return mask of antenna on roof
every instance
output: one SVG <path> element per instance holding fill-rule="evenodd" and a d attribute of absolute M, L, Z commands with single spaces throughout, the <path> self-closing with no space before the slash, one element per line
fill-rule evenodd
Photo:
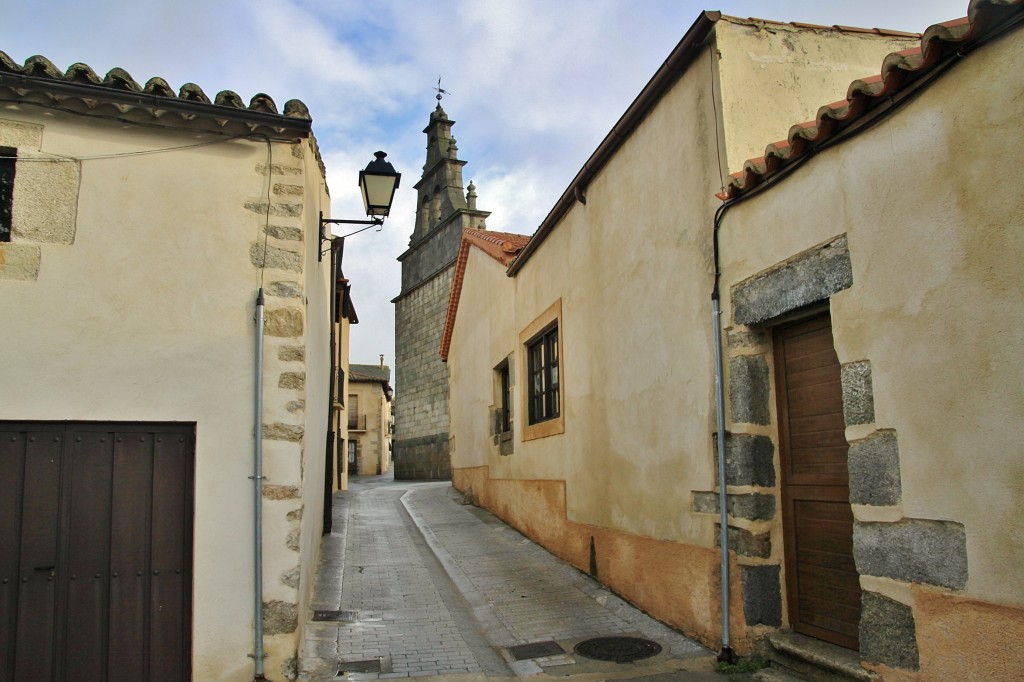
<path fill-rule="evenodd" d="M 437 86 L 432 88 L 437 92 L 436 97 L 439 104 L 440 104 L 443 95 L 451 95 L 452 93 L 448 91 L 441 88 L 441 76 L 439 75 Z"/>

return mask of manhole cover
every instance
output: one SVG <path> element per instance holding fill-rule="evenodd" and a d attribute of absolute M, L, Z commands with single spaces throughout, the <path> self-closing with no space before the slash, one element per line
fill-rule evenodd
<path fill-rule="evenodd" d="M 558 655 L 565 653 L 561 646 L 553 641 L 545 641 L 513 646 L 507 649 L 516 661 L 526 660 Z"/>
<path fill-rule="evenodd" d="M 615 636 L 589 639 L 577 644 L 574 650 L 578 655 L 594 660 L 609 661 L 624 663 L 640 660 L 653 656 L 661 652 L 662 648 L 658 643 L 646 639 L 631 637 Z"/>

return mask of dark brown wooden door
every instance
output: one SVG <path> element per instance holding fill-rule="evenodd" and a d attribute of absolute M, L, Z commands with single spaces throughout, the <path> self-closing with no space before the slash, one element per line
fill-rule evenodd
<path fill-rule="evenodd" d="M 193 424 L 0 423 L 0 682 L 190 680 L 191 671 L 191 624 L 194 449 Z"/>
<path fill-rule="evenodd" d="M 858 574 L 853 560 L 853 518 L 849 498 L 847 456 L 839 364 L 834 347 L 829 314 L 780 328 L 775 335 L 775 356 L 779 407 L 781 475 L 788 609 L 790 624 L 795 631 L 857 650 L 861 600 Z"/>

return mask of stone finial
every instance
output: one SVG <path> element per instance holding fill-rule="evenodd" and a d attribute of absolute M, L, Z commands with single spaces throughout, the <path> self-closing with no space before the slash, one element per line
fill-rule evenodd
<path fill-rule="evenodd" d="M 477 201 L 476 187 L 472 180 L 471 180 L 467 188 L 467 193 L 466 198 L 467 202 L 467 206 L 469 210 L 476 210 L 476 199 Z"/>
<path fill-rule="evenodd" d="M 452 138 L 449 145 L 448 150 L 448 154 L 450 159 L 457 159 L 457 154 L 458 150 L 456 138 Z"/>

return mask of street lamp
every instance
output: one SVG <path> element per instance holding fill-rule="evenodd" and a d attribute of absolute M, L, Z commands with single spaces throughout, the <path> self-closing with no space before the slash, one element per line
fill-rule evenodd
<path fill-rule="evenodd" d="M 375 157 L 359 175 L 359 186 L 366 214 L 371 220 L 348 220 L 324 218 L 321 210 L 319 219 L 320 239 L 320 248 L 318 260 L 322 260 L 323 255 L 331 248 L 323 249 L 323 245 L 336 239 L 342 239 L 375 226 L 380 227 L 390 211 L 395 191 L 399 186 L 401 174 L 395 171 L 391 163 L 385 160 L 387 153 L 377 150 Z M 333 237 L 325 233 L 325 226 L 330 224 L 343 224 L 366 225 L 363 228 L 339 237 Z"/>

